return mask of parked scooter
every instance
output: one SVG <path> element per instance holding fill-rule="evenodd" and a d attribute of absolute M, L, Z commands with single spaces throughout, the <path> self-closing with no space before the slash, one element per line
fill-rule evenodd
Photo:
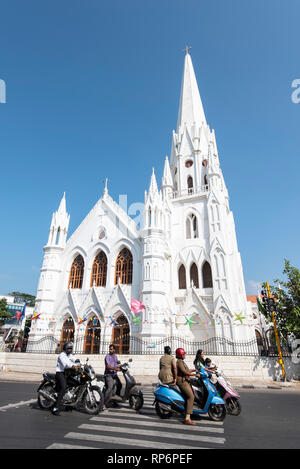
<path fill-rule="evenodd" d="M 143 393 L 140 389 L 136 388 L 137 384 L 135 378 L 130 374 L 129 370 L 130 366 L 127 362 L 122 364 L 118 363 L 120 366 L 120 370 L 123 374 L 125 381 L 125 390 L 121 392 L 121 397 L 116 396 L 116 391 L 117 387 L 115 382 L 113 387 L 110 401 L 114 402 L 113 403 L 129 401 L 129 406 L 136 410 L 140 410 L 144 403 Z M 97 380 L 104 382 L 104 386 L 102 391 L 104 395 L 106 390 L 105 381 L 104 375 L 96 374 Z M 132 363 L 132 358 L 127 361 Z"/>
<path fill-rule="evenodd" d="M 202 415 L 207 413 L 212 420 L 217 421 L 223 421 L 226 415 L 226 409 L 224 400 L 219 396 L 216 389 L 209 379 L 209 375 L 204 369 L 199 372 L 201 378 L 192 378 L 190 381 L 194 394 L 194 404 L 193 415 Z M 171 417 L 174 412 L 179 413 L 185 413 L 185 399 L 178 386 L 174 385 L 165 385 L 159 382 L 155 391 L 154 392 L 155 400 L 154 402 L 157 415 L 163 419 L 167 419 Z"/>
<path fill-rule="evenodd" d="M 76 360 L 76 364 L 80 367 L 77 373 L 71 370 L 66 371 L 67 383 L 67 387 L 62 402 L 63 406 L 70 408 L 83 407 L 88 414 L 95 415 L 99 413 L 103 405 L 103 393 L 102 395 L 103 382 L 96 382 L 96 376 L 93 367 L 88 364 L 88 357 L 85 365 L 81 364 L 79 360 Z M 43 380 L 38 388 L 38 404 L 42 409 L 49 410 L 54 406 L 57 398 L 57 394 L 55 389 L 56 383 L 55 374 L 47 372 L 43 372 Z"/>
<path fill-rule="evenodd" d="M 233 388 L 231 384 L 225 377 L 221 370 L 215 372 L 218 381 L 214 384 L 217 390 L 225 402 L 226 408 L 227 413 L 231 415 L 236 416 L 240 414 L 241 412 L 240 396 Z"/>

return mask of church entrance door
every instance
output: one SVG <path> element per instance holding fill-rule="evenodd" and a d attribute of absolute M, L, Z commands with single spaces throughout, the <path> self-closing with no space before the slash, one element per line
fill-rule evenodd
<path fill-rule="evenodd" d="M 88 354 L 98 354 L 100 349 L 100 344 L 101 328 L 100 323 L 98 318 L 91 318 L 88 322 L 85 335 L 85 339 L 83 353 Z"/>
<path fill-rule="evenodd" d="M 113 327 L 112 334 L 112 343 L 116 348 L 116 354 L 129 354 L 130 336 L 130 330 L 128 321 L 124 314 L 121 314 L 117 319 L 117 325 Z"/>
<path fill-rule="evenodd" d="M 60 342 L 60 352 L 61 350 L 62 352 L 64 343 L 69 342 L 73 342 L 74 340 L 74 323 L 73 318 L 69 317 L 64 321 L 61 333 Z"/>

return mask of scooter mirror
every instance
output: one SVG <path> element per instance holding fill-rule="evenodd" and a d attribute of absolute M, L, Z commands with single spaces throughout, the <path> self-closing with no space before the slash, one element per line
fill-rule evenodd
<path fill-rule="evenodd" d="M 127 361 L 132 362 L 132 359 L 131 358 Z"/>

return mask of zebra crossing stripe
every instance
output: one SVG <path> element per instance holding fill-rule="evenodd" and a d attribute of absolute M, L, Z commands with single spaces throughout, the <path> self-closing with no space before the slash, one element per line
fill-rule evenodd
<path fill-rule="evenodd" d="M 114 418 L 109 416 L 105 414 L 104 421 L 102 417 L 94 417 L 90 419 L 91 421 L 104 423 L 109 422 L 113 423 L 118 424 L 136 425 L 149 427 L 154 425 L 155 423 L 151 421 L 145 421 L 140 418 L 133 418 L 129 419 L 125 418 Z M 173 423 L 170 426 L 168 421 L 168 423 L 161 421 L 160 419 L 159 424 L 160 428 L 179 429 L 182 431 L 188 430 L 194 432 L 196 431 L 210 433 L 224 433 L 224 428 L 219 428 L 204 426 L 196 425 L 193 427 L 188 428 L 183 426 L 183 424 L 179 424 Z"/>
<path fill-rule="evenodd" d="M 148 448 L 165 449 L 191 449 L 195 448 L 200 449 L 208 449 L 208 448 L 192 446 L 181 445 L 162 442 L 145 440 L 133 439 L 118 437 L 103 435 L 88 434 L 84 433 L 71 432 L 64 436 L 70 439 L 77 439 L 87 441 L 93 441 L 103 443 L 108 443 L 112 445 L 118 445 L 138 447 Z"/>
<path fill-rule="evenodd" d="M 191 441 L 192 435 L 187 435 L 182 433 L 179 434 L 163 431 L 163 436 L 161 430 L 154 430 L 142 429 L 138 429 L 130 429 L 131 435 L 135 434 L 139 436 L 147 436 L 163 438 L 167 438 L 176 439 L 176 435 L 179 440 L 187 440 Z M 83 424 L 78 427 L 79 429 L 105 432 L 109 431 L 119 433 L 124 433 L 128 434 L 129 429 L 118 426 L 108 426 L 104 423 L 96 425 L 90 424 Z M 225 444 L 225 438 L 201 435 L 197 435 L 196 440 L 193 440 L 194 444 L 197 441 L 209 443 L 220 444 Z"/>
<path fill-rule="evenodd" d="M 152 407 L 152 412 L 145 412 L 144 414 L 143 408 L 137 412 L 130 408 L 125 407 L 123 408 L 113 409 L 109 409 L 109 412 L 101 414 L 101 418 L 105 418 L 107 416 L 111 417 L 112 416 L 123 416 L 124 418 L 124 413 L 126 413 L 126 418 L 139 418 L 136 416 L 140 416 L 143 418 L 154 420 L 161 422 L 161 420 L 156 414 Z M 204 416 L 202 419 L 195 422 L 206 425 L 218 426 L 222 426 L 224 422 L 215 421 L 211 420 Z M 168 418 L 168 423 L 173 424 L 174 420 Z"/>
<path fill-rule="evenodd" d="M 57 443 L 55 443 L 46 448 L 47 449 L 102 449 L 98 447 L 97 448 L 88 446 L 73 445 Z"/>

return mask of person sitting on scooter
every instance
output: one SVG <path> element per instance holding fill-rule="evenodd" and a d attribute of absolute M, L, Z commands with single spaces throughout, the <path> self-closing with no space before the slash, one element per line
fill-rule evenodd
<path fill-rule="evenodd" d="M 107 408 L 110 400 L 112 391 L 115 383 L 117 387 L 116 392 L 117 395 L 120 396 L 122 385 L 120 380 L 117 375 L 117 372 L 120 371 L 120 367 L 118 364 L 118 358 L 115 352 L 115 347 L 112 343 L 109 347 L 109 352 L 105 358 L 105 374 L 104 372 L 105 379 L 106 391 L 104 397 L 104 403 Z"/>
<path fill-rule="evenodd" d="M 210 370 L 206 367 L 204 358 L 204 354 L 203 350 L 199 349 L 196 354 L 195 359 L 193 363 L 197 371 L 201 371 L 201 369 L 203 369 L 208 372 L 210 372 Z"/>
<path fill-rule="evenodd" d="M 171 349 L 169 346 L 165 346 L 164 349 L 164 354 L 160 359 L 160 370 L 158 376 L 159 380 L 164 384 L 171 385 L 169 384 L 176 385 L 177 375 L 177 368 L 175 359 L 171 354 Z"/>
<path fill-rule="evenodd" d="M 205 361 L 205 368 L 212 374 L 210 378 L 210 380 L 214 385 L 217 381 L 217 377 L 215 375 L 217 368 L 215 364 L 213 364 L 210 358 L 206 358 Z"/>
<path fill-rule="evenodd" d="M 184 423 L 188 425 L 195 425 L 195 423 L 191 420 L 190 416 L 193 412 L 194 394 L 191 386 L 189 382 L 189 376 L 195 376 L 199 377 L 199 374 L 195 373 L 196 370 L 190 370 L 184 361 L 186 354 L 183 348 L 176 349 L 177 367 L 177 384 L 180 389 L 185 397 L 186 401 L 186 414 Z"/>

